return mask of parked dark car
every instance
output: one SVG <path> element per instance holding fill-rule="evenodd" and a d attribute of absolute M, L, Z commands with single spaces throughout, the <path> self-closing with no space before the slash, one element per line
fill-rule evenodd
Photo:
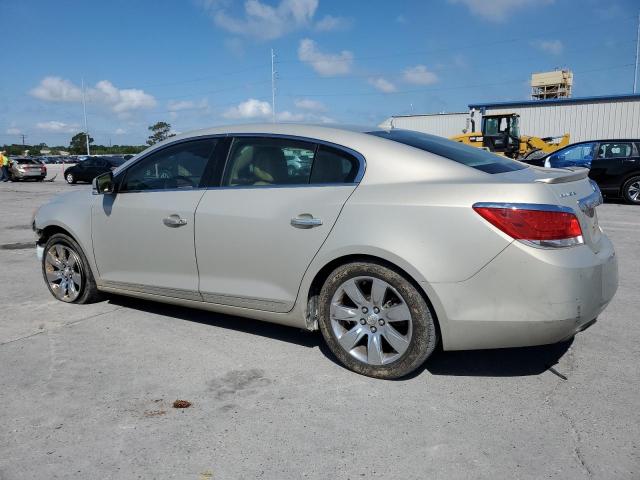
<path fill-rule="evenodd" d="M 576 166 L 590 169 L 589 177 L 596 182 L 605 196 L 621 198 L 632 204 L 640 204 L 640 140 L 626 139 L 614 139 L 612 140 L 598 140 L 579 142 L 565 147 L 540 159 L 525 163 L 534 164 L 548 168 L 559 168 Z"/>
<path fill-rule="evenodd" d="M 9 168 L 9 180 L 14 181 L 32 179 L 37 181 L 41 181 L 47 176 L 47 170 L 44 164 L 35 159 L 26 157 L 15 157 L 10 159 Z"/>
<path fill-rule="evenodd" d="M 78 163 L 75 165 L 65 169 L 64 175 L 67 182 L 73 184 L 80 181 L 83 182 L 91 182 L 96 176 L 114 169 L 125 162 L 125 158 L 118 156 L 111 157 L 91 157 Z"/>

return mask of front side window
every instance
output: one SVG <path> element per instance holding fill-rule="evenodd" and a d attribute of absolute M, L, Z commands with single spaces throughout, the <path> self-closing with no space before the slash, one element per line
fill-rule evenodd
<path fill-rule="evenodd" d="M 205 169 L 217 142 L 215 139 L 204 139 L 175 144 L 153 153 L 134 164 L 125 173 L 125 178 L 120 188 L 121 191 L 139 191 L 176 189 L 187 190 L 196 188 L 200 186 Z"/>
<path fill-rule="evenodd" d="M 315 157 L 315 144 L 291 139 L 246 137 L 235 138 L 232 144 L 222 184 L 224 186 L 259 186 L 309 184 L 312 167 Z"/>
<path fill-rule="evenodd" d="M 631 143 L 623 143 L 614 142 L 610 143 L 601 143 L 599 150 L 598 158 L 608 159 L 619 158 L 623 158 L 630 157 L 632 152 L 632 148 Z"/>
<path fill-rule="evenodd" d="M 589 161 L 593 160 L 595 143 L 585 143 L 569 147 L 561 151 L 554 154 L 554 159 L 568 161 L 576 162 L 583 161 Z"/>

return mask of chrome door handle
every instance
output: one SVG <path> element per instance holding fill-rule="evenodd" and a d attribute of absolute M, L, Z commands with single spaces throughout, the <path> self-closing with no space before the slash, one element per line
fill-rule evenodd
<path fill-rule="evenodd" d="M 312 228 L 317 226 L 321 226 L 323 223 L 321 219 L 308 216 L 299 216 L 291 219 L 291 225 L 297 228 Z"/>
<path fill-rule="evenodd" d="M 186 225 L 188 223 L 186 219 L 181 218 L 178 214 L 174 214 L 167 217 L 163 218 L 163 222 L 165 226 L 169 227 L 174 228 Z"/>

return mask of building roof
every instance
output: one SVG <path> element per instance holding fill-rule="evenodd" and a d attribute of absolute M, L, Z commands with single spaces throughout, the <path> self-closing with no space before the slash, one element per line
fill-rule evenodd
<path fill-rule="evenodd" d="M 620 95 L 592 96 L 542 100 L 517 101 L 482 103 L 468 104 L 469 109 L 505 108 L 510 107 L 525 107 L 564 104 L 609 102 L 620 101 L 640 101 L 640 94 L 622 94 Z"/>

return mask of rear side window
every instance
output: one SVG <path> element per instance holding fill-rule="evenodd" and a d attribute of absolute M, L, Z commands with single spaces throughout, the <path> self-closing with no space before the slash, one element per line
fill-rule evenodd
<path fill-rule="evenodd" d="M 359 168 L 359 161 L 353 156 L 341 150 L 322 145 L 318 148 L 311 175 L 310 183 L 315 184 L 329 184 L 352 183 L 355 181 Z"/>
<path fill-rule="evenodd" d="M 378 131 L 368 132 L 369 134 L 394 141 L 441 156 L 475 169 L 491 174 L 503 173 L 528 168 L 527 165 L 508 158 L 496 155 L 484 150 L 440 137 L 419 132 L 399 129 L 394 129 L 387 131 Z"/>
<path fill-rule="evenodd" d="M 632 147 L 631 143 L 626 143 L 612 142 L 610 143 L 601 143 L 599 149 L 598 158 L 610 159 L 615 158 L 623 158 L 632 156 Z"/>
<path fill-rule="evenodd" d="M 223 186 L 262 186 L 308 184 L 315 156 L 315 144 L 291 139 L 254 137 L 240 137 L 233 140 L 223 180 Z"/>

